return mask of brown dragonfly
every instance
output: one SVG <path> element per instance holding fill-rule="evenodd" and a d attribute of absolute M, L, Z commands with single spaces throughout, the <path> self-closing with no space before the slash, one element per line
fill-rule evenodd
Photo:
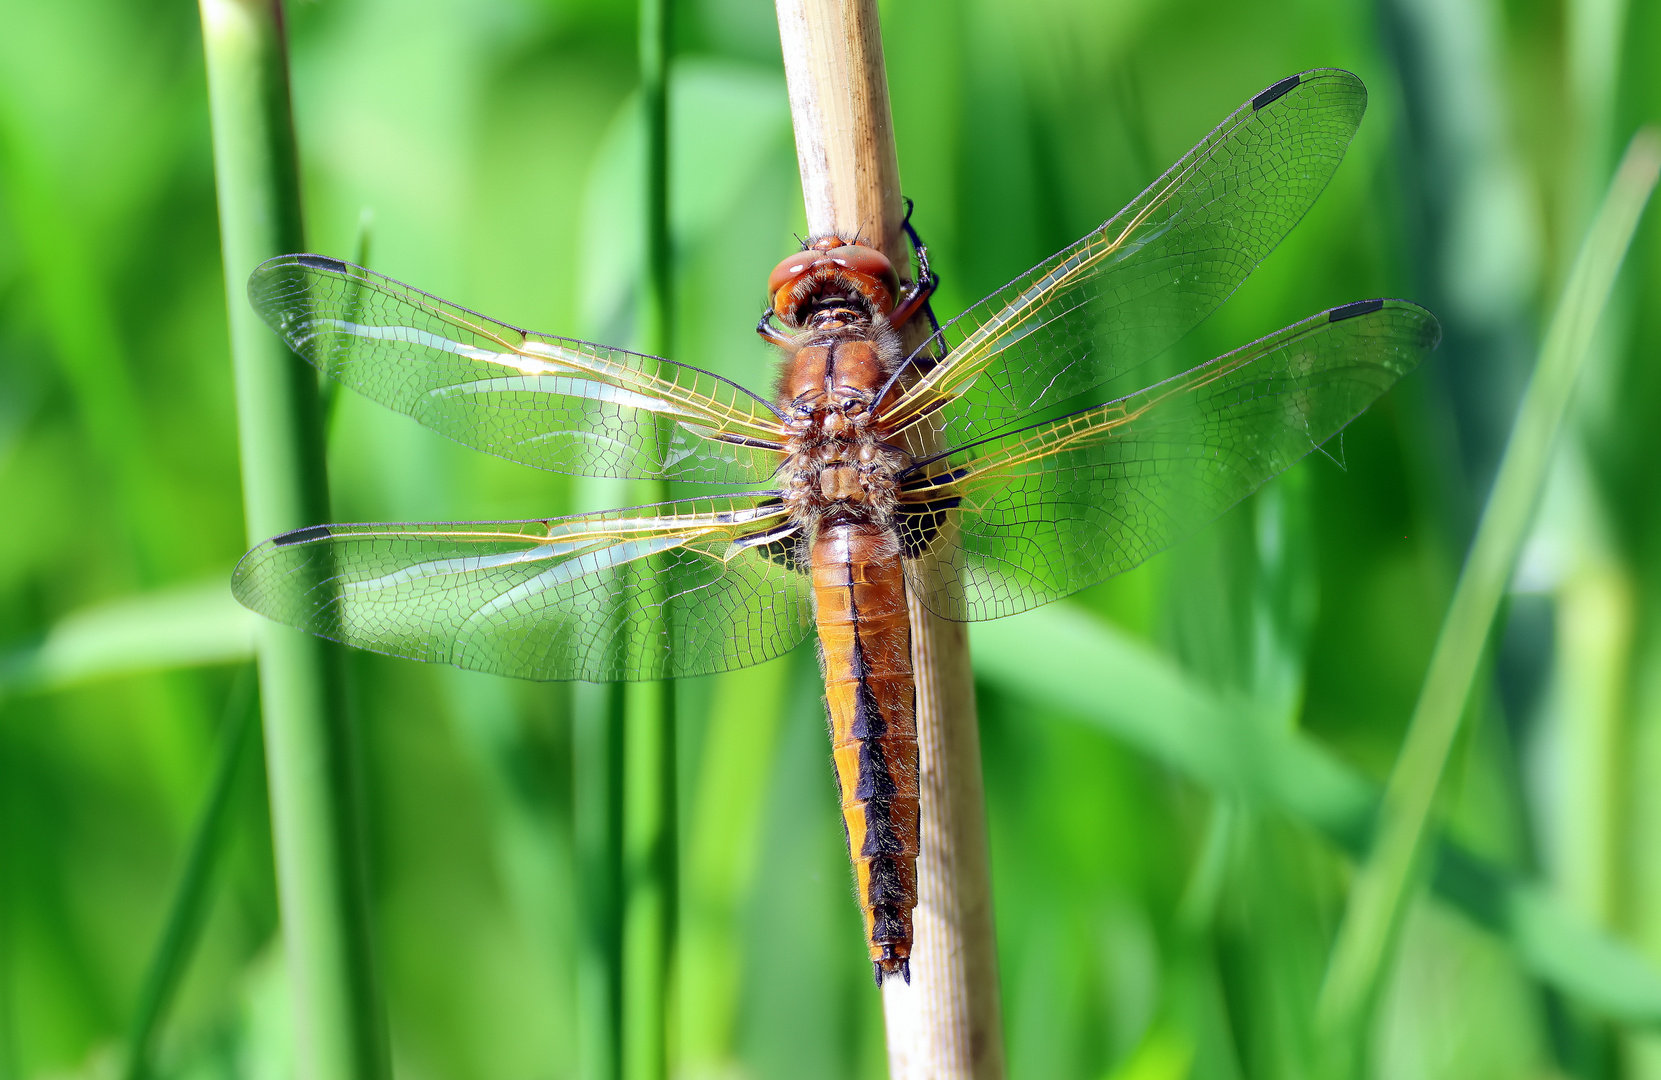
<path fill-rule="evenodd" d="M 978 620 L 1017 614 L 1127 570 L 1194 531 L 1333 436 L 1437 346 L 1440 330 L 1431 313 L 1405 300 L 1365 300 L 1324 311 L 1184 373 L 1097 404 L 1214 310 L 1302 217 L 1336 170 L 1366 106 L 1364 85 L 1344 70 L 1315 70 L 1282 80 L 1250 99 L 1115 217 L 939 328 L 927 305 L 935 284 L 925 248 L 907 223 L 919 273 L 905 284 L 884 255 L 848 237 L 816 237 L 774 270 L 759 332 L 783 354 L 774 399 L 677 362 L 509 326 L 333 257 L 289 254 L 262 264 L 249 281 L 252 305 L 299 354 L 347 386 L 464 444 L 526 465 L 575 474 L 747 486 L 750 490 L 538 521 L 316 525 L 277 536 L 251 550 L 234 573 L 237 598 L 266 616 L 365 649 L 527 679 L 617 681 L 698 676 L 754 664 L 789 651 L 817 627 L 842 805 L 875 976 L 909 975 L 920 803 L 908 594 L 946 620 Z M 933 331 L 918 349 L 901 348 L 901 330 L 925 314 Z"/>

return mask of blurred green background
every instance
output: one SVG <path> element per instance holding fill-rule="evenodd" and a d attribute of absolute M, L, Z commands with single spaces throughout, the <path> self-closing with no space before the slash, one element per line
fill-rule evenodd
<path fill-rule="evenodd" d="M 1178 348 L 1196 362 L 1338 302 L 1389 294 L 1427 303 L 1447 327 L 1441 351 L 1329 446 L 1186 545 L 1059 606 L 974 629 L 1009 1067 L 1019 1080 L 1306 1077 L 1313 1004 L 1371 793 L 1388 772 L 1544 323 L 1616 155 L 1639 123 L 1661 119 L 1661 6 L 1602 1 L 885 0 L 884 32 L 903 177 L 944 282 L 937 310 L 947 316 L 1101 222 L 1251 94 L 1293 71 L 1330 64 L 1362 75 L 1372 104 L 1347 160 L 1316 209 L 1231 301 Z M 111 1076 L 227 728 L 245 707 L 249 623 L 228 597 L 228 573 L 245 547 L 199 21 L 183 0 L 0 0 L 0 541 L 0 1079 Z M 1661 980 L 1633 952 L 1661 965 L 1661 476 L 1660 233 L 1652 216 L 1630 254 L 1448 777 L 1444 828 L 1479 873 L 1447 876 L 1412 909 L 1373 1028 L 1368 1069 L 1380 1078 L 1660 1077 Z M 629 345 L 639 276 L 640 166 L 633 3 L 608 0 L 311 0 L 288 10 L 310 249 L 351 258 L 368 219 L 374 268 L 523 326 Z M 465 1079 L 576 1076 L 570 686 L 523 684 L 354 653 L 352 699 L 364 749 L 376 942 L 398 1076 Z M 882 1024 L 849 885 L 813 653 L 807 646 L 762 667 L 680 685 L 681 931 L 673 1057 L 686 1078 L 882 1077 Z M 765 0 L 680 0 L 671 95 L 677 357 L 767 389 L 771 357 L 752 332 L 767 272 L 804 226 L 773 11 Z M 163 1076 L 287 1076 L 284 984 L 264 790 L 253 739 L 237 776 L 205 935 L 158 1047 Z M 514 518 L 599 508 L 605 491 L 475 454 L 348 394 L 331 417 L 330 462 L 337 520 Z M 1555 902 L 1552 925 L 1512 917 L 1522 895 Z"/>

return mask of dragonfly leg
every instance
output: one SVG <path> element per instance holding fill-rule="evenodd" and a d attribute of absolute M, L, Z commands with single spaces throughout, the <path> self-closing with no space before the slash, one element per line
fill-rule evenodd
<path fill-rule="evenodd" d="M 918 269 L 918 278 L 902 287 L 898 302 L 889 317 L 892 325 L 901 326 L 920 311 L 924 312 L 930 323 L 933 333 L 938 335 L 939 326 L 928 301 L 939 286 L 939 278 L 933 271 L 929 261 L 927 248 L 910 222 L 915 202 L 906 198 L 907 212 L 902 226 L 913 247 Z"/>
<path fill-rule="evenodd" d="M 760 319 L 756 327 L 756 331 L 761 338 L 768 343 L 783 348 L 791 348 L 795 343 L 795 339 L 779 330 L 772 322 L 775 315 L 774 310 L 770 305 Z"/>

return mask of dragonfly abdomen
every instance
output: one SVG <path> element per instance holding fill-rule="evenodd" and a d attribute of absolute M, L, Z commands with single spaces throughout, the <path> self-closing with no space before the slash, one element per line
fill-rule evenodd
<path fill-rule="evenodd" d="M 914 684 L 903 570 L 897 540 L 890 530 L 872 521 L 821 525 L 812 547 L 812 576 L 835 764 L 840 788 L 842 811 L 876 978 L 898 971 L 909 980 L 913 909 L 916 905 L 919 787 Z"/>

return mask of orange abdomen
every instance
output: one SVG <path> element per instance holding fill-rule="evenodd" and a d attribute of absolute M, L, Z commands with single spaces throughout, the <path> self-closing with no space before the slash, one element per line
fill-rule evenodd
<path fill-rule="evenodd" d="M 919 776 L 915 718 L 915 693 L 903 569 L 895 538 L 875 523 L 823 525 L 812 546 L 812 573 L 834 757 L 844 818 L 871 955 L 880 982 L 882 973 L 898 971 L 908 977 L 918 849 Z"/>

